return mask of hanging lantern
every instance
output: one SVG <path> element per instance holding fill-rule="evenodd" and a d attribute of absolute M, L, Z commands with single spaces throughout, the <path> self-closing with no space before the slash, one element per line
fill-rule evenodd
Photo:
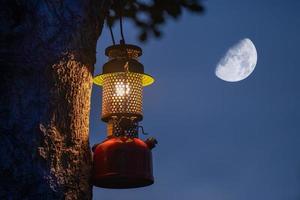
<path fill-rule="evenodd" d="M 109 188 L 128 188 L 141 187 L 153 184 L 152 163 L 152 157 L 151 150 L 157 142 L 154 138 L 150 138 L 144 141 L 138 138 L 139 129 L 144 129 L 138 124 L 143 118 L 142 107 L 143 91 L 143 87 L 151 84 L 155 81 L 151 76 L 144 73 L 144 66 L 137 60 L 142 54 L 142 49 L 134 45 L 121 44 L 111 46 L 106 49 L 105 54 L 109 57 L 109 61 L 103 65 L 103 73 L 94 77 L 94 83 L 103 87 L 102 92 L 102 112 L 101 117 L 103 121 L 107 123 L 107 139 L 93 147 L 94 157 L 93 173 L 92 177 L 94 186 Z"/>

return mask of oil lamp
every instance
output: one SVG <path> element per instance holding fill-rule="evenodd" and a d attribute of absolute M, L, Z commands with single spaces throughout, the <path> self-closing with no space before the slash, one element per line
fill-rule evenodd
<path fill-rule="evenodd" d="M 144 73 L 144 66 L 137 60 L 142 54 L 142 49 L 137 46 L 121 43 L 122 44 L 109 46 L 105 51 L 106 56 L 110 59 L 103 66 L 103 73 L 98 75 L 94 79 L 94 83 L 98 85 L 102 86 L 102 111 L 101 118 L 107 125 L 107 138 L 102 142 L 93 147 L 93 168 L 92 181 L 95 186 L 107 188 L 130 188 L 141 187 L 153 184 L 154 181 L 152 171 L 152 155 L 151 150 L 157 142 L 154 138 L 150 138 L 145 141 L 138 138 L 139 130 L 143 131 L 143 127 L 138 124 L 143 118 L 142 107 L 143 91 L 143 87 L 151 84 L 155 81 L 151 76 Z"/>

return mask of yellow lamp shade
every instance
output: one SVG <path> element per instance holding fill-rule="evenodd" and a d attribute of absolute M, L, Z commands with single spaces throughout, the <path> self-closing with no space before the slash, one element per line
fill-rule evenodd
<path fill-rule="evenodd" d="M 142 77 L 142 86 L 147 86 L 153 84 L 155 80 L 153 77 L 147 74 L 140 74 Z M 102 74 L 95 76 L 93 79 L 94 84 L 101 86 L 103 86 L 103 81 L 105 76 L 107 76 L 107 74 Z M 131 73 L 135 73 L 133 72 L 128 72 Z"/>

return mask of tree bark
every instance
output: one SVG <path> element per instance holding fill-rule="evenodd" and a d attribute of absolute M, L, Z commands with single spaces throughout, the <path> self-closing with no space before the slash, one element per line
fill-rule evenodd
<path fill-rule="evenodd" d="M 95 62 L 96 43 L 102 29 L 105 10 L 105 0 L 6 0 L 1 3 L 1 16 L 0 81 L 0 199 L 92 199 L 92 187 L 90 182 L 91 162 L 91 154 L 88 137 L 89 127 L 89 116 L 93 66 Z"/>

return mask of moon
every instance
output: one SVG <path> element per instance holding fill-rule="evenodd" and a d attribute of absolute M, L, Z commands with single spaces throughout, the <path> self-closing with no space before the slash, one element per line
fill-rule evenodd
<path fill-rule="evenodd" d="M 215 70 L 215 75 L 219 78 L 225 81 L 231 82 L 235 82 L 240 81 L 248 77 L 254 70 L 257 63 L 257 52 L 255 46 L 252 41 L 248 38 L 245 38 L 230 48 L 225 55 L 219 62 Z"/>

